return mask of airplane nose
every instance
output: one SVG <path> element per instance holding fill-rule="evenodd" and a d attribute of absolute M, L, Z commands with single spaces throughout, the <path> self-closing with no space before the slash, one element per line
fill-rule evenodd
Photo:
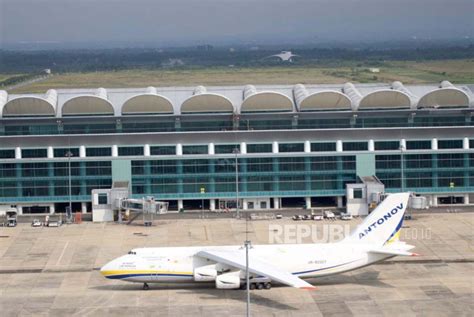
<path fill-rule="evenodd" d="M 111 272 L 112 271 L 114 266 L 113 263 L 115 261 L 111 261 L 105 264 L 105 265 L 101 267 L 100 272 L 103 276 L 107 277 Z"/>

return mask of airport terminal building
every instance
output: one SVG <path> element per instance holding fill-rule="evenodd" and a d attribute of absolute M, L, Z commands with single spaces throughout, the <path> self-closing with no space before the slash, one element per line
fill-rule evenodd
<path fill-rule="evenodd" d="M 151 196 L 170 203 L 170 209 L 200 209 L 202 204 L 209 210 L 234 208 L 237 195 L 243 209 L 257 209 L 325 206 L 330 205 L 342 207 L 345 203 L 346 185 L 358 182 L 362 176 L 376 176 L 385 186 L 387 193 L 408 190 L 427 197 L 432 207 L 441 204 L 467 204 L 474 202 L 474 98 L 470 85 L 455 85 L 445 81 L 437 85 L 405 85 L 400 82 L 373 84 L 257 86 L 182 87 L 114 88 L 50 90 L 44 94 L 12 95 L 0 90 L 0 206 L 17 205 L 21 214 L 63 212 L 71 199 L 74 211 L 91 211 L 91 193 L 93 189 L 110 188 L 115 181 L 128 181 L 133 198 Z"/>

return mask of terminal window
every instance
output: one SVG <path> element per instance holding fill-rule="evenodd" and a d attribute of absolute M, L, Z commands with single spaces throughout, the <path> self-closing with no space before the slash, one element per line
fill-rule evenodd
<path fill-rule="evenodd" d="M 108 204 L 108 200 L 107 193 L 102 193 L 98 194 L 98 204 L 101 205 L 106 205 Z"/>
<path fill-rule="evenodd" d="M 302 143 L 283 143 L 279 144 L 279 152 L 304 152 L 304 144 Z"/>
<path fill-rule="evenodd" d="M 47 150 L 45 149 L 23 149 L 22 152 L 22 157 L 25 158 L 42 158 L 47 157 Z"/>
<path fill-rule="evenodd" d="M 66 157 L 68 152 L 71 152 L 73 157 L 79 157 L 79 149 L 77 148 L 55 148 L 54 151 L 54 157 L 62 157 L 60 158 Z"/>
<path fill-rule="evenodd" d="M 354 189 L 353 191 L 354 199 L 361 199 L 363 198 L 363 194 L 362 189 Z"/>
<path fill-rule="evenodd" d="M 0 150 L 0 159 L 6 159 L 15 158 L 15 151 L 13 150 Z"/>
<path fill-rule="evenodd" d="M 189 155 L 204 154 L 208 154 L 208 146 L 206 145 L 190 145 L 186 146 L 183 146 L 183 155 Z"/>
<path fill-rule="evenodd" d="M 463 141 L 461 140 L 439 140 L 438 143 L 438 148 L 441 149 L 462 149 L 463 147 Z"/>
<path fill-rule="evenodd" d="M 215 154 L 231 154 L 236 153 L 233 151 L 240 151 L 239 146 L 235 144 L 228 144 L 224 145 L 220 144 L 222 145 L 216 145 L 215 148 Z"/>
<path fill-rule="evenodd" d="M 141 146 L 134 146 L 132 147 L 119 147 L 118 150 L 118 155 L 121 156 L 142 156 L 144 153 L 144 148 Z"/>
<path fill-rule="evenodd" d="M 375 145 L 375 149 L 376 151 L 383 150 L 398 150 L 400 149 L 400 145 L 399 141 L 376 141 L 374 145 Z"/>
<path fill-rule="evenodd" d="M 86 148 L 86 156 L 91 157 L 110 156 L 111 156 L 112 152 L 110 147 L 99 147 L 95 148 Z"/>
<path fill-rule="evenodd" d="M 324 143 L 311 143 L 311 151 L 314 152 L 329 152 L 336 151 L 336 143 L 331 143 L 328 142 Z"/>
<path fill-rule="evenodd" d="M 419 140 L 415 141 L 407 141 L 406 144 L 406 149 L 409 150 L 416 150 L 427 149 L 431 149 L 431 141 L 429 140 Z"/>
<path fill-rule="evenodd" d="M 344 142 L 343 145 L 343 151 L 366 151 L 368 150 L 368 146 L 367 142 Z"/>
<path fill-rule="evenodd" d="M 150 149 L 150 154 L 153 155 L 175 155 L 176 153 L 176 147 L 174 146 L 151 146 Z"/>
<path fill-rule="evenodd" d="M 248 144 L 247 147 L 247 153 L 272 153 L 272 144 Z"/>

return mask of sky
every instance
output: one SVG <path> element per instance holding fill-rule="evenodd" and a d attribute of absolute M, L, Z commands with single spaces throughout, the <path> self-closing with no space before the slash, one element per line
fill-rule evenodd
<path fill-rule="evenodd" d="M 0 0 L 0 43 L 3 48 L 10 45 L 34 43 L 87 46 L 92 45 L 113 46 L 117 43 L 147 43 L 153 46 L 182 46 L 202 44 L 223 45 L 261 43 L 315 43 L 329 41 L 365 41 L 387 41 L 414 38 L 444 39 L 474 37 L 474 0 L 244 0 L 33 0 Z"/>

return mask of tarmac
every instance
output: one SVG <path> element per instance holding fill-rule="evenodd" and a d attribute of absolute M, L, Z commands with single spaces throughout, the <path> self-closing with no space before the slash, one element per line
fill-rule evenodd
<path fill-rule="evenodd" d="M 216 290 L 213 284 L 197 284 L 171 285 L 151 284 L 148 291 L 142 290 L 142 285 L 102 278 L 98 270 L 102 265 L 136 247 L 242 244 L 246 237 L 246 221 L 234 219 L 157 219 L 152 227 L 87 222 L 62 226 L 58 228 L 34 228 L 24 222 L 13 228 L 0 228 L 0 316 L 123 316 L 245 316 L 246 292 L 239 290 Z M 417 257 L 396 257 L 385 262 L 347 273 L 310 280 L 318 289 L 313 292 L 278 285 L 269 290 L 251 290 L 251 316 L 474 316 L 474 254 L 473 250 L 474 212 L 431 213 L 414 214 L 414 219 L 405 221 L 400 239 L 416 246 Z M 270 225 L 317 225 L 319 229 L 328 224 L 349 224 L 352 228 L 361 220 L 341 221 L 295 221 L 285 218 L 280 220 L 255 220 L 248 223 L 248 234 L 253 244 L 269 243 Z"/>

